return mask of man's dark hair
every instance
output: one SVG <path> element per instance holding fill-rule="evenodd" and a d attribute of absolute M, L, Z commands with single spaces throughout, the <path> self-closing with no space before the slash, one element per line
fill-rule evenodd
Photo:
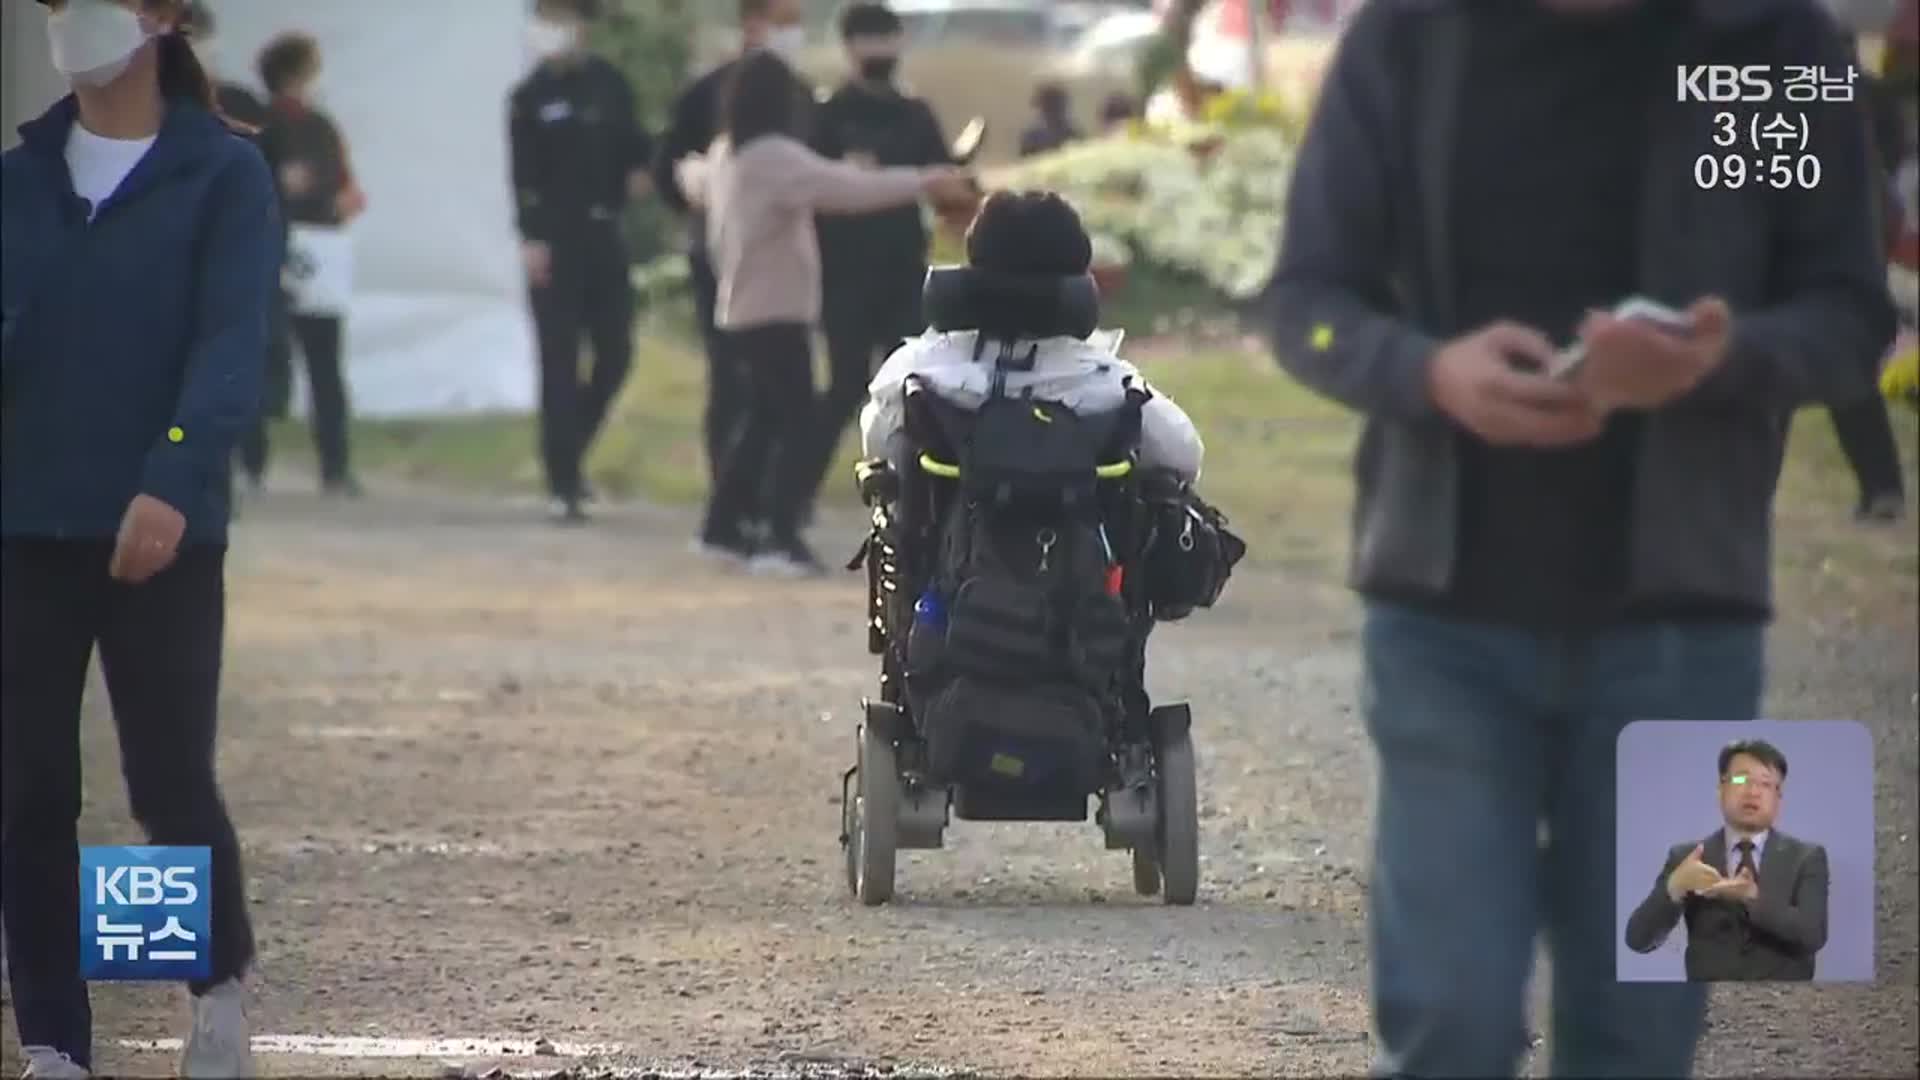
<path fill-rule="evenodd" d="M 309 35 L 297 32 L 288 32 L 275 37 L 260 52 L 257 63 L 258 74 L 269 94 L 280 95 L 317 64 L 319 57 L 318 42 Z"/>
<path fill-rule="evenodd" d="M 983 270 L 1023 276 L 1075 276 L 1087 273 L 1092 261 L 1091 240 L 1077 212 L 1064 198 L 1050 191 L 998 192 L 990 196 L 981 206 L 969 228 L 965 242 L 969 264 Z"/>
<path fill-rule="evenodd" d="M 752 19 L 766 18 L 771 14 L 772 0 L 739 0 L 738 11 L 738 19 L 743 22 Z"/>
<path fill-rule="evenodd" d="M 721 109 L 722 125 L 736 152 L 754 139 L 766 135 L 800 136 L 801 122 L 800 84 L 794 71 L 772 52 L 756 52 L 744 58 L 736 65 L 724 89 Z"/>
<path fill-rule="evenodd" d="M 1770 743 L 1761 739 L 1742 739 L 1730 742 L 1721 749 L 1718 756 L 1718 775 L 1723 778 L 1727 776 L 1732 759 L 1737 755 L 1747 755 L 1774 771 L 1783 782 L 1788 772 L 1788 760 L 1781 751 Z"/>
<path fill-rule="evenodd" d="M 1033 97 L 1033 105 L 1042 112 L 1050 116 L 1066 114 L 1072 103 L 1067 89 L 1062 83 L 1049 81 L 1041 84 L 1036 88 Z"/>
<path fill-rule="evenodd" d="M 870 2 L 859 2 L 849 5 L 843 12 L 838 26 L 844 42 L 863 37 L 890 37 L 904 33 L 904 22 L 886 3 Z"/>

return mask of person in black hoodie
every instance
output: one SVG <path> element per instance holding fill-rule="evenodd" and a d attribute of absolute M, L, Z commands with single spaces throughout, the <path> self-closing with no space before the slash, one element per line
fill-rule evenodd
<path fill-rule="evenodd" d="M 270 96 L 268 120 L 260 135 L 261 148 L 274 171 L 285 215 L 290 224 L 338 227 L 350 223 L 365 210 L 366 198 L 355 178 L 344 139 L 330 117 L 318 107 L 321 58 L 316 40 L 302 33 L 286 33 L 270 41 L 258 56 L 259 75 Z M 342 364 L 343 316 L 295 311 L 289 321 L 293 337 L 298 339 L 310 389 L 313 435 L 320 468 L 322 490 L 329 495 L 359 496 L 361 489 L 349 466 L 349 396 Z M 276 339 L 276 347 L 289 347 L 288 335 Z M 259 460 L 264 465 L 264 445 Z"/>
<path fill-rule="evenodd" d="M 738 370 L 723 347 L 714 320 L 718 282 L 707 248 L 703 208 L 691 201 L 678 176 L 687 159 L 706 155 L 721 132 L 721 103 L 738 61 L 738 56 L 713 68 L 690 84 L 673 103 L 669 127 L 658 146 L 653 165 L 654 188 L 666 206 L 687 218 L 688 254 L 697 318 L 708 366 L 707 398 L 704 413 L 704 444 L 711 477 L 717 478 L 732 443 L 739 437 L 752 400 L 745 372 Z M 805 42 L 800 0 L 737 0 L 742 56 L 765 49 L 790 58 Z M 810 101 L 813 95 L 808 87 L 795 86 Z"/>
<path fill-rule="evenodd" d="M 809 507 L 819 492 L 843 433 L 865 399 L 875 365 L 892 348 L 925 329 L 921 300 L 931 243 L 919 204 L 862 215 L 822 215 L 817 222 L 824 288 L 823 322 L 829 355 L 829 385 L 815 412 L 817 435 L 810 449 L 813 483 L 803 498 Z M 820 155 L 873 167 L 956 165 L 936 114 L 927 102 L 902 90 L 896 81 L 905 29 L 899 16 L 883 3 L 855 3 L 844 11 L 839 28 L 855 73 L 816 110 L 812 143 Z"/>
<path fill-rule="evenodd" d="M 244 1076 L 252 1073 L 244 978 L 255 952 L 239 843 L 217 783 L 215 746 L 223 648 L 229 476 L 235 440 L 257 415 L 271 282 L 283 240 L 270 174 L 256 147 L 219 120 L 210 83 L 177 23 L 178 6 L 168 0 L 54 0 L 49 24 L 53 65 L 71 80 L 73 93 L 21 128 L 22 144 L 0 155 L 0 410 L 0 821 L 0 896 L 13 1010 L 27 1077 L 85 1078 L 92 1058 L 92 1016 L 80 949 L 81 720 L 91 658 L 97 649 L 118 735 L 130 809 L 153 845 L 209 847 L 212 877 L 204 882 L 212 924 L 208 976 L 191 984 L 195 1018 L 180 1067 L 184 1076 Z"/>

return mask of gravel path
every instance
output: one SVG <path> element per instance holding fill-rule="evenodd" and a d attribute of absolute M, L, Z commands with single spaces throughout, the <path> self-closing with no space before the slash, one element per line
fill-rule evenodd
<path fill-rule="evenodd" d="M 956 826 L 944 852 L 902 854 L 899 904 L 870 912 L 847 900 L 836 841 L 840 773 L 852 762 L 854 713 L 876 670 L 864 651 L 858 578 L 789 586 L 742 579 L 684 553 L 685 517 L 623 507 L 590 531 L 553 531 L 521 504 L 391 495 L 344 507 L 289 493 L 253 506 L 236 531 L 222 770 L 246 846 L 262 942 L 257 1031 L 278 1036 L 261 1063 L 272 1074 L 610 1071 L 616 1074 L 913 1075 L 1320 1075 L 1363 1071 L 1368 1055 L 1363 907 L 1371 760 L 1355 715 L 1354 610 L 1340 592 L 1245 573 L 1222 611 L 1157 636 L 1155 694 L 1193 702 L 1200 746 L 1204 858 L 1202 904 L 1179 911 L 1133 897 L 1125 854 L 1105 852 L 1094 826 Z M 1916 1055 L 1915 632 L 1912 624 L 1799 630 L 1790 619 L 1775 636 L 1775 716 L 1867 718 L 1879 739 L 1881 983 L 1873 987 L 1768 989 L 1722 994 L 1702 1068 L 1713 1075 L 1914 1075 Z M 104 1067 L 163 1075 L 185 1006 L 170 990 L 109 985 L 95 998 Z M 89 842 L 131 838 L 111 734 L 96 693 L 86 726 Z M 842 519 L 819 537 L 834 554 L 858 527 Z"/>

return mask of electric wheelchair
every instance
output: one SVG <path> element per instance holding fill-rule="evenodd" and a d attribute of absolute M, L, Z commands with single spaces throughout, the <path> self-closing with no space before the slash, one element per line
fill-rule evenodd
<path fill-rule="evenodd" d="M 1148 392 L 1130 389 L 1125 404 L 1109 413 L 1079 415 L 1027 399 L 1009 410 L 962 409 L 909 379 L 902 445 L 891 459 L 863 460 L 855 473 L 872 525 L 864 546 L 848 568 L 868 575 L 868 651 L 881 659 L 878 695 L 863 702 L 854 763 L 842 777 L 842 842 L 848 890 L 867 906 L 893 898 L 898 850 L 941 849 L 949 821 L 1086 821 L 1091 801 L 1108 850 L 1130 850 L 1136 891 L 1175 905 L 1193 904 L 1200 880 L 1195 753 L 1187 705 L 1152 705 L 1144 685 L 1146 640 L 1155 621 L 1186 614 L 1155 609 L 1148 559 L 1170 506 L 1184 491 L 1177 476 L 1138 464 L 1140 411 Z M 989 734 L 963 738 L 929 725 L 930 701 L 948 702 L 951 690 L 929 697 L 923 642 L 954 649 L 962 632 L 957 599 L 952 626 L 926 631 L 934 581 L 952 561 L 956 516 L 984 503 L 1035 499 L 1090 526 L 1109 598 L 1110 640 L 1091 633 L 1079 653 L 1110 652 L 1112 663 L 1097 667 L 1088 709 L 1062 711 L 1064 697 L 1016 688 L 977 685 L 974 715 Z M 982 285 L 961 271 L 930 273 L 926 305 L 935 329 L 981 329 L 981 344 L 1000 350 L 994 365 L 1018 364 L 1009 333 L 992 347 L 989 322 L 969 313 L 983 304 L 1025 325 L 1024 338 L 1040 337 L 1035 326 L 1084 338 L 1096 327 L 1099 294 L 1089 279 L 1023 285 L 1021 295 L 981 297 Z M 1091 747 L 1067 766 L 1038 768 L 1054 743 L 1023 742 L 1042 716 L 1070 716 Z M 1031 412 L 1041 441 L 1000 439 L 995 424 L 1017 422 Z M 1044 572 L 1054 546 L 1073 546 L 1045 527 L 1035 532 L 1037 557 Z"/>

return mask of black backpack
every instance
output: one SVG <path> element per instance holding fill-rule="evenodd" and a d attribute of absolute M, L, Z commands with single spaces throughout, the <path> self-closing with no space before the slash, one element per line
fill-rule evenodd
<path fill-rule="evenodd" d="M 1108 718 L 1115 714 L 1134 641 L 1126 604 L 1114 591 L 1116 556 L 1102 521 L 1096 470 L 1103 455 L 1137 443 L 1140 395 L 1115 413 L 1083 416 L 1058 403 L 1006 394 L 1005 372 L 1012 358 L 1003 348 L 988 399 L 972 413 L 932 403 L 961 469 L 938 538 L 938 554 L 908 638 L 908 695 L 927 745 L 929 767 L 941 780 L 973 786 L 1037 786 L 1095 792 L 1106 779 Z"/>

